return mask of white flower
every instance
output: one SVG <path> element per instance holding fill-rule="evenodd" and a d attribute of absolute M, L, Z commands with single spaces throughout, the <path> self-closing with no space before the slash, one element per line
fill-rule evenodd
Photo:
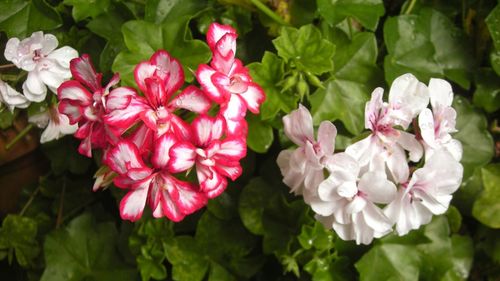
<path fill-rule="evenodd" d="M 304 196 L 304 200 L 308 203 L 317 198 L 317 187 L 324 179 L 323 171 L 326 161 L 334 152 L 335 139 L 337 132 L 336 128 L 331 122 L 325 121 L 320 124 L 318 131 L 318 142 L 314 137 L 314 131 L 311 114 L 304 106 L 300 105 L 298 109 L 293 111 L 283 118 L 285 134 L 299 147 L 294 150 L 285 150 L 280 153 L 277 160 L 278 165 L 284 178 L 283 182 L 290 187 L 295 194 Z"/>
<path fill-rule="evenodd" d="M 456 111 L 451 107 L 453 99 L 453 92 L 450 84 L 444 80 L 434 78 L 430 80 L 428 88 L 429 89 L 432 111 L 427 108 L 422 111 L 419 116 L 419 125 L 426 152 L 426 159 L 432 156 L 435 150 L 438 150 L 443 148 L 450 152 L 458 162 L 462 157 L 462 147 L 460 142 L 452 138 L 450 134 L 457 131 L 455 127 L 456 123 Z"/>
<path fill-rule="evenodd" d="M 9 85 L 1 80 L 0 81 L 0 103 L 2 103 L 6 104 L 11 112 L 13 112 L 14 108 L 26 108 L 29 106 L 30 102 L 26 97 L 21 94 Z"/>
<path fill-rule="evenodd" d="M 412 74 L 406 74 L 395 79 L 391 87 L 389 94 L 389 103 L 382 102 L 383 88 L 378 88 L 373 91 L 371 99 L 366 105 L 365 110 L 365 127 L 373 132 L 368 137 L 347 147 L 345 152 L 358 160 L 361 167 L 366 167 L 370 170 L 377 168 L 385 170 L 385 163 L 391 174 L 392 178 L 397 182 L 401 182 L 407 179 L 409 174 L 409 168 L 405 150 L 409 151 L 409 156 L 410 160 L 416 162 L 423 156 L 423 149 L 420 143 L 416 139 L 414 135 L 394 128 L 400 126 L 406 129 L 414 118 L 427 106 L 429 98 L 427 88 L 424 84 L 420 82 Z"/>
<path fill-rule="evenodd" d="M 445 213 L 452 198 L 452 194 L 458 189 L 462 180 L 463 172 L 463 167 L 447 150 L 438 150 L 427 160 L 423 168 L 418 169 L 414 172 L 410 181 L 401 185 L 396 199 L 385 208 L 384 212 L 396 225 L 396 229 L 399 235 L 404 235 L 410 231 L 430 222 L 433 214 L 437 215 Z"/>
<path fill-rule="evenodd" d="M 59 113 L 57 106 L 55 106 L 48 109 L 48 110 L 32 116 L 29 118 L 29 122 L 34 124 L 40 128 L 45 128 L 41 136 L 40 142 L 43 143 L 58 139 L 63 136 L 75 133 L 78 128 L 78 124 L 70 125 L 69 120 L 67 116 Z"/>
<path fill-rule="evenodd" d="M 48 34 L 44 34 L 40 31 L 34 33 L 28 38 L 21 41 L 17 38 L 12 38 L 7 42 L 4 54 L 6 59 L 12 62 L 19 68 L 28 71 L 28 76 L 23 85 L 23 92 L 27 99 L 34 102 L 40 102 L 44 100 L 47 92 L 47 87 L 55 93 L 60 84 L 71 77 L 69 66 L 70 61 L 78 56 L 77 51 L 72 48 L 67 46 L 57 49 L 58 41 L 54 35 Z"/>
<path fill-rule="evenodd" d="M 318 191 L 319 199 L 323 202 L 317 202 L 311 203 L 312 209 L 318 214 L 317 219 L 321 221 L 327 228 L 333 228 L 340 237 L 345 240 L 356 240 L 356 244 L 370 244 L 374 237 L 378 238 L 390 232 L 392 228 L 392 224 L 382 211 L 376 204 L 386 204 L 391 202 L 395 198 L 396 192 L 396 187 L 392 182 L 387 179 L 385 173 L 378 171 L 370 171 L 363 173 L 355 159 L 345 153 L 338 153 L 330 158 L 327 167 L 330 172 L 330 176 L 319 185 Z"/>

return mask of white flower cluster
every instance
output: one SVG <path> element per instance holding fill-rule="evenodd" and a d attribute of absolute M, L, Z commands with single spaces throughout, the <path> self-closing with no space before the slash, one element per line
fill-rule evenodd
<path fill-rule="evenodd" d="M 316 214 L 316 218 L 328 228 L 333 228 L 343 240 L 355 240 L 357 244 L 370 244 L 374 238 L 379 238 L 391 232 L 394 226 L 399 235 L 405 235 L 410 231 L 430 222 L 433 215 L 443 214 L 448 208 L 452 195 L 458 188 L 462 180 L 463 168 L 459 162 L 462 156 L 462 148 L 460 142 L 452 138 L 451 133 L 455 132 L 456 112 L 451 106 L 453 98 L 452 86 L 443 79 L 431 79 L 428 86 L 420 82 L 412 74 L 406 74 L 395 79 L 389 92 L 388 102 L 383 102 L 383 88 L 378 88 L 373 91 L 371 99 L 365 106 L 365 127 L 371 131 L 369 136 L 347 147 L 344 152 L 334 154 L 336 128 L 331 122 L 323 121 L 318 128 L 318 141 L 315 140 L 311 114 L 303 105 L 283 118 L 285 133 L 299 148 L 281 151 L 277 161 L 285 182 L 295 194 L 302 196 Z M 414 134 L 406 132 L 412 123 Z M 412 170 L 409 162 L 414 162 Z M 429 101 L 432 109 L 427 108 Z"/>
<path fill-rule="evenodd" d="M 50 34 L 44 34 L 40 31 L 32 34 L 31 37 L 21 40 L 14 38 L 9 39 L 6 45 L 4 55 L 7 60 L 11 62 L 18 68 L 28 72 L 27 77 L 22 86 L 23 94 L 20 93 L 3 81 L 0 80 L 0 104 L 5 104 L 12 113 L 15 108 L 27 108 L 31 102 L 39 103 L 46 100 L 47 92 L 47 88 L 54 93 L 61 84 L 72 77 L 69 66 L 72 59 L 78 57 L 78 52 L 74 49 L 67 46 L 57 49 L 58 41 L 54 35 Z M 50 104 L 49 100 L 49 105 L 43 108 L 47 110 L 31 117 L 29 121 L 46 130 L 42 133 L 41 141 L 42 143 L 57 139 L 66 134 L 73 134 L 77 129 L 78 125 L 70 125 L 67 117 L 59 113 L 56 104 Z"/>

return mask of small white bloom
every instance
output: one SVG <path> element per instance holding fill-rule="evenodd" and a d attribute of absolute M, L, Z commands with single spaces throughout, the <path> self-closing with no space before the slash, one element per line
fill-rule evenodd
<path fill-rule="evenodd" d="M 385 208 L 384 212 L 396 225 L 396 229 L 399 235 L 404 235 L 410 231 L 430 222 L 432 215 L 439 215 L 445 213 L 452 198 L 452 194 L 458 189 L 462 180 L 463 172 L 463 167 L 447 150 L 437 150 L 426 162 L 423 168 L 418 169 L 414 172 L 410 181 L 401 185 L 396 199 Z"/>
<path fill-rule="evenodd" d="M 434 151 L 441 149 L 445 149 L 450 152 L 458 162 L 462 157 L 462 147 L 460 142 L 452 138 L 453 137 L 449 134 L 457 131 L 455 127 L 456 123 L 456 111 L 451 107 L 453 99 L 453 92 L 450 84 L 445 80 L 433 78 L 429 81 L 430 102 L 431 100 L 432 111 L 427 108 L 422 111 L 419 116 L 419 125 L 426 152 L 426 160 L 433 155 Z"/>
<path fill-rule="evenodd" d="M 60 84 L 71 77 L 69 66 L 71 59 L 78 57 L 77 51 L 72 48 L 67 46 L 57 49 L 58 42 L 56 36 L 49 34 L 44 34 L 40 31 L 34 33 L 28 38 L 21 41 L 17 38 L 12 38 L 7 42 L 4 54 L 6 59 L 12 62 L 19 68 L 28 71 L 28 76 L 23 85 L 23 92 L 27 99 L 34 102 L 40 102 L 44 100 L 47 92 L 47 87 L 55 93 Z"/>
<path fill-rule="evenodd" d="M 48 110 L 32 116 L 29 118 L 29 122 L 34 124 L 40 128 L 45 128 L 41 136 L 40 142 L 44 143 L 61 138 L 62 136 L 71 134 L 75 133 L 78 128 L 78 124 L 70 125 L 69 120 L 67 116 L 59 113 L 57 106 L 55 106 L 48 109 Z"/>
<path fill-rule="evenodd" d="M 0 80 L 0 103 L 2 103 L 6 104 L 11 112 L 13 112 L 14 108 L 26 108 L 30 105 L 30 101 L 28 99 L 2 80 Z"/>

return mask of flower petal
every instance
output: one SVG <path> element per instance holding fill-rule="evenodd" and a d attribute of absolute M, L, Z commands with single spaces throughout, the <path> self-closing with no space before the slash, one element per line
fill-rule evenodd
<path fill-rule="evenodd" d="M 162 169 L 166 168 L 168 163 L 170 159 L 169 152 L 170 148 L 177 142 L 177 139 L 171 134 L 166 133 L 159 138 L 155 140 L 154 151 L 152 156 L 151 161 L 154 167 L 158 169 Z"/>
<path fill-rule="evenodd" d="M 314 142 L 314 132 L 312 122 L 312 117 L 308 110 L 301 104 L 299 104 L 299 108 L 293 111 L 289 114 L 283 117 L 283 119 L 285 134 L 296 144 L 300 146 L 304 146 L 307 141 Z"/>
<path fill-rule="evenodd" d="M 176 173 L 188 170 L 190 168 L 194 165 L 196 157 L 196 148 L 191 143 L 187 142 L 178 142 L 171 147 L 169 152 L 170 160 L 168 164 L 169 171 Z"/>
<path fill-rule="evenodd" d="M 212 80 L 212 76 L 217 72 L 207 65 L 200 65 L 196 72 L 196 77 L 202 88 L 208 96 L 210 98 L 215 102 L 219 104 L 223 103 L 225 101 L 225 97 L 223 93 L 222 94 L 219 88 L 215 86 Z"/>
<path fill-rule="evenodd" d="M 211 102 L 210 101 L 203 91 L 192 85 L 191 85 L 186 88 L 178 95 L 171 100 L 170 105 L 175 108 L 181 108 L 186 109 L 199 114 L 203 114 L 207 113 L 211 106 Z"/>
<path fill-rule="evenodd" d="M 128 87 L 121 87 L 114 89 L 107 95 L 106 102 L 106 111 L 109 112 L 115 110 L 121 110 L 127 108 L 131 101 L 133 97 L 137 96 L 137 95 L 136 91 L 132 88 Z"/>
<path fill-rule="evenodd" d="M 435 109 L 450 106 L 452 105 L 453 97 L 453 91 L 450 83 L 445 80 L 437 78 L 430 78 L 428 89 L 429 87 L 430 100 L 432 108 Z"/>
<path fill-rule="evenodd" d="M 82 106 L 86 106 L 90 105 L 93 101 L 92 93 L 89 93 L 79 82 L 74 80 L 63 82 L 57 90 L 59 100 L 69 100 L 77 102 Z"/>
<path fill-rule="evenodd" d="M 84 54 L 79 58 L 76 58 L 70 61 L 70 69 L 71 73 L 74 78 L 88 87 L 94 92 L 101 88 L 101 80 L 102 74 L 97 74 L 89 56 L 90 55 Z"/>
<path fill-rule="evenodd" d="M 145 180 L 133 190 L 127 193 L 123 198 L 120 203 L 120 212 L 121 218 L 125 220 L 136 221 L 141 218 L 145 205 L 148 193 L 149 188 L 150 180 Z"/>
<path fill-rule="evenodd" d="M 208 44 L 211 49 L 214 49 L 216 44 L 225 34 L 229 33 L 236 34 L 236 30 L 230 26 L 228 25 L 223 25 L 213 22 L 209 27 L 207 33 L 207 37 L 206 39 Z"/>

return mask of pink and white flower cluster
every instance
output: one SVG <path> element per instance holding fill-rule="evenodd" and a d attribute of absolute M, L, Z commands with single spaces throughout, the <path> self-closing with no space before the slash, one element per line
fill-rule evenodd
<path fill-rule="evenodd" d="M 109 167 L 109 171 L 100 172 L 95 188 L 112 178 L 115 185 L 128 191 L 120 203 L 120 212 L 123 219 L 135 221 L 141 217 L 146 204 L 150 206 L 154 217 L 166 217 L 173 221 L 178 221 L 206 205 L 208 199 L 216 197 L 226 189 L 229 180 L 235 181 L 243 172 L 239 162 L 246 154 L 246 122 L 244 118 L 247 109 L 257 114 L 265 96 L 261 88 L 253 82 L 242 62 L 235 57 L 237 33 L 232 27 L 213 23 L 207 32 L 207 40 L 213 56 L 210 65 L 200 65 L 195 75 L 202 89 L 192 85 L 184 87 L 184 73 L 181 63 L 166 51 L 160 49 L 147 61 L 141 62 L 135 67 L 134 74 L 138 90 L 130 87 L 113 87 L 120 79 L 116 74 L 107 85 L 102 86 L 102 75 L 96 72 L 88 56 L 84 55 L 71 61 L 70 67 L 74 80 L 66 81 L 58 88 L 59 110 L 68 117 L 71 124 L 79 124 L 75 136 L 82 140 L 78 151 L 91 158 L 93 149 L 103 149 L 103 163 Z"/>
<path fill-rule="evenodd" d="M 387 102 L 383 102 L 383 88 L 378 88 L 373 91 L 371 99 L 365 106 L 365 128 L 372 131 L 367 137 L 347 147 L 344 152 L 334 153 L 336 129 L 332 122 L 324 121 L 320 124 L 316 142 L 310 112 L 302 106 L 283 118 L 285 133 L 298 147 L 280 152 L 277 161 L 283 175 L 283 180 L 296 195 L 303 195 L 305 201 L 316 214 L 316 218 L 328 228 L 333 228 L 343 240 L 355 240 L 357 244 L 369 244 L 375 238 L 380 238 L 395 229 L 400 236 L 429 222 L 433 215 L 443 214 L 448 208 L 452 195 L 458 188 L 462 180 L 463 168 L 460 162 L 462 151 L 461 143 L 449 134 L 455 132 L 456 113 L 452 106 L 453 92 L 450 84 L 443 79 L 431 79 L 428 86 L 420 82 L 410 73 L 396 78 L 390 89 Z M 416 134 L 406 132 L 411 127 Z M 431 109 L 427 108 L 430 99 Z"/>

